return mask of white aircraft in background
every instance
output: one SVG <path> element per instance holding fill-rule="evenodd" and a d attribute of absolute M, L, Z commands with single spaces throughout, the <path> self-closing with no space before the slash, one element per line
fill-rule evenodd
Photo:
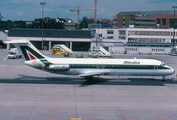
<path fill-rule="evenodd" d="M 10 40 L 12 41 L 8 41 L 4 42 L 7 43 L 14 44 L 16 48 L 20 51 L 26 60 L 24 63 L 29 66 L 45 71 L 58 74 L 71 75 L 77 75 L 81 77 L 86 77 L 87 81 L 88 80 L 94 76 L 105 75 L 127 76 L 162 76 L 164 80 L 167 76 L 175 73 L 174 69 L 166 65 L 162 62 L 158 60 L 150 59 L 102 59 L 82 58 L 51 58 L 46 56 L 41 53 L 27 40 Z"/>

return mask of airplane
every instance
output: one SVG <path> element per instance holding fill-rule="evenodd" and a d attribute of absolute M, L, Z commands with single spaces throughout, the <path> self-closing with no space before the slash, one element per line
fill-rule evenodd
<path fill-rule="evenodd" d="M 78 76 L 86 78 L 86 80 L 91 80 L 93 76 L 107 75 L 126 76 L 162 76 L 162 80 L 166 80 L 166 76 L 171 75 L 175 73 L 174 69 L 164 64 L 164 62 L 158 60 L 152 59 L 135 59 L 137 58 L 131 59 L 103 59 L 83 58 L 54 58 L 48 57 L 44 55 L 35 47 L 33 45 L 29 40 L 23 39 L 21 40 L 13 40 L 7 41 L 4 43 L 14 44 L 15 46 L 21 53 L 24 57 L 26 61 L 24 63 L 27 65 L 40 70 L 49 72 L 57 74 L 70 75 L 78 75 Z"/>

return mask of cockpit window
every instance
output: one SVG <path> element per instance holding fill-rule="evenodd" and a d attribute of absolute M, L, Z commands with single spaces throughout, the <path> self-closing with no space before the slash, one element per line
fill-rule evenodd
<path fill-rule="evenodd" d="M 159 65 L 164 66 L 165 65 L 164 62 L 160 62 L 162 63 Z"/>

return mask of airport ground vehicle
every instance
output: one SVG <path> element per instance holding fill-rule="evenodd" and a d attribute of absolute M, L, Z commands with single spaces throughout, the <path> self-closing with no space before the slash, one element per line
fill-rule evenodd
<path fill-rule="evenodd" d="M 15 59 L 23 57 L 22 56 L 22 54 L 20 54 L 20 52 L 16 49 L 18 48 L 11 48 L 8 54 L 8 59 Z"/>

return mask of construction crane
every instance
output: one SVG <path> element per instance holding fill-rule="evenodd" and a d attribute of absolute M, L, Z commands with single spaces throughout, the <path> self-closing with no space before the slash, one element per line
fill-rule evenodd
<path fill-rule="evenodd" d="M 93 10 L 93 9 L 89 9 L 81 10 L 79 6 L 78 5 L 78 9 L 70 9 L 71 12 L 77 12 L 77 29 L 81 28 L 80 27 L 79 24 L 80 26 L 80 11 L 86 11 Z M 94 23 L 95 25 L 97 22 L 97 0 L 94 0 Z"/>
<path fill-rule="evenodd" d="M 81 11 L 79 6 L 78 5 L 78 9 L 70 9 L 71 12 L 77 12 L 77 21 L 79 25 L 80 20 L 79 22 L 80 18 L 80 11 Z"/>
<path fill-rule="evenodd" d="M 78 5 L 78 9 L 70 9 L 71 12 L 77 12 L 77 29 L 81 28 L 80 27 L 80 11 L 89 11 L 89 9 L 81 10 L 79 6 Z"/>
<path fill-rule="evenodd" d="M 69 11 L 73 12 L 77 12 L 77 29 L 81 28 L 80 27 L 80 11 L 89 11 L 94 10 L 92 9 L 83 9 L 81 10 L 79 6 L 78 7 L 77 9 L 70 9 Z M 94 21 L 95 21 L 95 20 L 94 19 Z"/>

